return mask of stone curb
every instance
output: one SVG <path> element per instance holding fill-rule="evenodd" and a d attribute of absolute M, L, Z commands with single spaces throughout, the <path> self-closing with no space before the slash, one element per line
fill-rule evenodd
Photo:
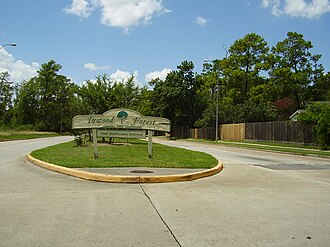
<path fill-rule="evenodd" d="M 31 153 L 26 155 L 28 161 L 38 166 L 49 170 L 68 175 L 76 177 L 83 179 L 101 182 L 118 183 L 156 183 L 175 182 L 190 181 L 214 175 L 218 173 L 223 170 L 223 165 L 221 161 L 218 162 L 218 165 L 213 168 L 201 171 L 191 173 L 174 175 L 145 176 L 128 176 L 112 175 L 97 173 L 93 173 L 74 169 L 65 167 L 59 166 L 39 160 L 31 156 Z"/>

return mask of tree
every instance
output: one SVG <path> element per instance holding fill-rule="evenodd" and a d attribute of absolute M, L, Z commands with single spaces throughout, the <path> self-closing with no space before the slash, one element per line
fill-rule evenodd
<path fill-rule="evenodd" d="M 18 91 L 17 96 L 15 100 L 15 115 L 16 123 L 22 125 L 34 125 L 39 122 L 39 119 L 41 119 L 40 108 L 41 92 L 39 83 L 35 77 L 28 80 L 30 81 L 25 81 L 18 87 Z"/>
<path fill-rule="evenodd" d="M 222 103 L 225 99 L 226 91 L 225 78 L 223 78 L 223 66 L 222 60 L 214 60 L 210 64 L 207 60 L 203 65 L 203 71 L 201 75 L 197 75 L 196 78 L 198 82 L 199 87 L 197 93 L 200 110 L 202 113 L 200 117 L 195 124 L 198 127 L 215 127 L 216 121 L 216 114 L 222 116 L 218 119 L 221 124 L 223 120 L 222 112 L 223 108 L 221 107 Z M 221 106 L 217 113 L 217 104 Z"/>
<path fill-rule="evenodd" d="M 106 74 L 97 76 L 95 81 L 91 80 L 86 80 L 79 89 L 78 94 L 86 105 L 86 114 L 101 114 L 105 112 L 110 109 L 110 104 L 113 104 L 112 93 L 112 83 L 109 77 Z"/>
<path fill-rule="evenodd" d="M 85 102 L 88 113 L 86 114 L 101 114 L 105 112 L 110 109 L 117 108 L 129 108 L 135 110 L 139 109 L 139 104 L 138 99 L 142 90 L 136 85 L 134 80 L 134 76 L 132 76 L 126 81 L 118 82 L 111 80 L 107 74 L 96 76 L 96 80 L 87 80 L 79 89 L 79 97 Z"/>
<path fill-rule="evenodd" d="M 318 142 L 323 148 L 324 149 L 328 149 L 330 145 L 330 103 L 328 102 L 315 102 L 307 106 L 306 112 L 299 117 L 298 120 L 307 123 L 313 123 L 314 125 L 314 130 L 316 134 Z"/>
<path fill-rule="evenodd" d="M 327 72 L 329 73 L 323 75 L 315 81 L 315 82 L 312 87 L 312 96 L 314 101 L 330 101 L 330 72 Z"/>
<path fill-rule="evenodd" d="M 137 98 L 137 101 L 136 110 L 142 114 L 144 116 L 152 116 L 153 114 L 152 105 L 152 101 L 153 91 L 144 86 L 139 90 L 140 92 Z"/>
<path fill-rule="evenodd" d="M 133 75 L 125 82 L 126 81 L 120 82 L 115 82 L 115 83 L 112 89 L 113 101 L 112 107 L 110 108 L 129 108 L 135 110 L 137 110 L 138 106 L 138 99 L 140 92 L 140 88 L 136 85 L 135 84 L 134 77 Z"/>
<path fill-rule="evenodd" d="M 200 105 L 196 102 L 197 98 L 197 92 L 199 87 L 196 78 L 194 71 L 193 73 L 194 66 L 192 62 L 184 61 L 177 67 L 177 70 L 169 73 L 164 81 L 160 80 L 159 78 L 151 81 L 150 84 L 154 86 L 153 107 L 155 115 L 161 116 L 170 119 L 173 127 L 184 126 L 193 127 L 197 119 L 201 116 Z"/>
<path fill-rule="evenodd" d="M 219 123 L 224 123 L 258 121 L 263 121 L 272 120 L 277 116 L 274 108 L 271 104 L 271 86 L 268 79 L 263 76 L 263 73 L 267 71 L 269 67 L 269 48 L 266 41 L 260 36 L 254 33 L 252 33 L 236 41 L 229 49 L 225 58 L 213 60 L 212 64 L 208 63 L 204 64 L 202 76 L 202 86 L 204 93 L 209 95 L 206 108 L 203 113 L 203 117 L 197 121 L 200 126 L 214 126 L 217 101 L 218 107 Z"/>
<path fill-rule="evenodd" d="M 9 118 L 8 120 L 9 110 L 13 108 L 12 101 L 13 93 L 14 89 L 13 82 L 9 80 L 10 74 L 7 72 L 1 72 L 0 75 L 0 121 L 2 121 L 8 124 Z"/>
<path fill-rule="evenodd" d="M 274 103 L 274 107 L 275 107 L 277 111 L 279 116 L 279 120 L 288 120 L 291 115 L 297 110 L 297 106 L 295 101 L 287 97 L 275 101 Z"/>
<path fill-rule="evenodd" d="M 68 93 L 72 93 L 69 89 L 72 85 L 69 79 L 62 75 L 57 74 L 62 67 L 53 60 L 50 60 L 49 62 L 41 65 L 41 69 L 38 71 L 38 75 L 36 79 L 40 86 L 41 91 L 40 108 L 40 112 L 42 117 L 39 123 L 39 127 L 41 130 L 56 131 L 61 131 L 63 118 L 63 111 L 64 105 L 68 103 L 67 98 L 73 95 L 68 95 Z"/>
<path fill-rule="evenodd" d="M 29 124 L 34 126 L 40 130 L 61 132 L 65 130 L 67 131 L 71 129 L 71 120 L 74 115 L 80 111 L 77 100 L 73 98 L 76 91 L 76 86 L 68 79 L 65 76 L 57 74 L 61 68 L 61 66 L 51 59 L 48 63 L 42 64 L 41 68 L 38 72 L 38 75 L 25 82 L 19 87 L 17 97 L 15 104 L 16 119 L 19 124 Z"/>
<path fill-rule="evenodd" d="M 304 39 L 302 34 L 299 34 L 295 32 L 287 32 L 287 38 L 280 42 L 279 42 L 272 48 L 273 58 L 270 74 L 275 88 L 274 92 L 277 92 L 277 99 L 288 97 L 294 100 L 299 108 L 303 108 L 311 98 L 311 93 L 312 85 L 323 75 L 323 66 L 318 64 L 318 62 L 322 55 L 312 55 L 310 49 L 314 47 L 311 42 Z"/>
<path fill-rule="evenodd" d="M 229 49 L 229 57 L 225 58 L 221 61 L 224 75 L 228 78 L 228 88 L 226 89 L 233 100 L 234 104 L 244 103 L 248 98 L 249 91 L 253 88 L 265 82 L 261 76 L 261 72 L 268 70 L 268 56 L 269 48 L 266 41 L 259 35 L 251 32 L 241 39 L 236 40 Z"/>

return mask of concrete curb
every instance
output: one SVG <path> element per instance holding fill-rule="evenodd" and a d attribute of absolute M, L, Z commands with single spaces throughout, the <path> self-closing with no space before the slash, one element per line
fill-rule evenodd
<path fill-rule="evenodd" d="M 128 176 L 112 175 L 88 172 L 74 169 L 55 165 L 37 159 L 31 156 L 31 153 L 26 155 L 28 161 L 38 166 L 49 170 L 68 175 L 76 177 L 83 179 L 101 182 L 120 183 L 156 183 L 175 182 L 190 181 L 214 175 L 218 173 L 223 170 L 223 165 L 221 161 L 218 162 L 218 165 L 213 168 L 201 171 L 191 173 L 174 175 L 148 176 Z"/>

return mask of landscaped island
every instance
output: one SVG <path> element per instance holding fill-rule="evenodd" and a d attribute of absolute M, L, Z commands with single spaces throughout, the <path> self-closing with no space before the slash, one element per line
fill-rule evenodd
<path fill-rule="evenodd" d="M 148 151 L 148 143 L 142 140 L 132 139 L 128 142 L 124 139 L 116 139 L 114 144 L 103 143 L 99 143 L 99 158 L 94 160 L 93 153 L 93 146 L 89 144 L 81 146 L 77 146 L 75 142 L 70 142 L 61 144 L 34 151 L 30 154 L 35 158 L 57 165 L 72 168 L 83 168 L 128 167 L 147 167 L 170 168 L 197 168 L 206 169 L 214 167 L 218 164 L 217 159 L 209 154 L 157 144 L 154 144 L 154 155 L 152 159 L 149 159 L 147 155 Z"/>

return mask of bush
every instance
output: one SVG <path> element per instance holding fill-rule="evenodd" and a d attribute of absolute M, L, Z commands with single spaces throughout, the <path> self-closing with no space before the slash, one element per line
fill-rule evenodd
<path fill-rule="evenodd" d="M 72 131 L 75 133 L 73 133 L 74 137 L 74 141 L 76 142 L 77 146 L 81 146 L 86 143 L 87 135 L 89 135 L 85 132 Z"/>
<path fill-rule="evenodd" d="M 83 144 L 83 140 L 82 136 L 79 135 L 75 137 L 74 140 L 76 142 L 77 146 L 81 146 Z"/>
<path fill-rule="evenodd" d="M 310 104 L 306 110 L 306 112 L 302 114 L 301 115 L 298 119 L 300 121 L 307 123 L 313 123 L 314 125 L 314 129 L 317 139 L 319 143 L 322 147 L 324 149 L 328 149 L 330 145 L 330 102 L 316 102 L 311 104 Z"/>

